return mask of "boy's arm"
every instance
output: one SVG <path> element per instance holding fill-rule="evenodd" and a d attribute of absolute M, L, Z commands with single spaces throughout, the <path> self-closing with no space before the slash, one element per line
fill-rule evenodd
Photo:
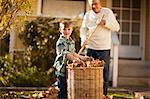
<path fill-rule="evenodd" d="M 80 62 L 81 61 L 79 57 L 74 55 L 76 53 L 67 53 L 66 56 L 66 58 L 72 61 L 73 63 L 73 61 Z"/>
<path fill-rule="evenodd" d="M 58 44 L 57 49 L 57 54 L 61 56 L 63 56 L 69 60 L 74 61 L 80 62 L 81 61 L 79 57 L 73 54 L 76 54 L 73 52 L 68 51 L 64 44 L 62 43 L 63 44 Z"/>
<path fill-rule="evenodd" d="M 87 56 L 83 56 L 79 54 L 75 53 L 74 54 L 73 53 L 74 57 L 76 57 L 83 61 L 85 61 L 91 58 Z"/>

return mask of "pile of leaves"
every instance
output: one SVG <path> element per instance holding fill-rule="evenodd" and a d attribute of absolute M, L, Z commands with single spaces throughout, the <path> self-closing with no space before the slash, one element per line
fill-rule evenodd
<path fill-rule="evenodd" d="M 18 99 L 23 99 L 21 98 L 26 99 L 44 99 L 42 98 L 47 99 L 57 99 L 58 89 L 50 87 L 51 88 L 47 88 L 49 89 L 45 91 L 20 91 L 22 92 L 18 91 L 13 91 L 3 92 L 3 90 L 0 94 L 0 98 L 4 99 L 5 98 L 9 98 L 9 99 L 13 98 L 14 99 L 15 98 L 16 99 L 20 98 Z"/>
<path fill-rule="evenodd" d="M 79 63 L 80 62 L 75 62 L 68 64 L 68 67 L 103 67 L 104 63 L 105 64 L 104 60 L 98 59 L 93 60 L 95 59 L 91 57 L 92 58 L 90 58 L 87 60 L 83 61 Z"/>
<path fill-rule="evenodd" d="M 58 91 L 57 88 L 52 88 L 52 87 L 47 90 L 45 91 L 23 91 L 19 92 L 13 91 L 5 92 L 1 91 L 0 94 L 0 98 L 4 99 L 5 98 L 17 98 L 21 99 L 19 98 L 23 99 L 21 98 L 28 99 L 57 99 L 57 95 Z M 129 93 L 117 92 L 109 92 L 108 95 L 110 97 L 113 99 L 135 99 L 135 97 L 133 93 Z"/>

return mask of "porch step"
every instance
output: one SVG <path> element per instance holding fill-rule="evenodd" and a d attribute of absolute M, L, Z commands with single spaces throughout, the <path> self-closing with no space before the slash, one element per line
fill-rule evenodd
<path fill-rule="evenodd" d="M 150 65 L 145 63 L 145 62 L 138 60 L 119 60 L 118 76 L 118 86 L 124 87 L 128 86 L 126 87 L 150 87 Z"/>
<path fill-rule="evenodd" d="M 150 79 L 150 66 L 141 65 L 135 64 L 130 64 L 128 65 L 120 65 L 119 68 L 119 76 L 125 76 L 138 77 L 149 77 Z"/>
<path fill-rule="evenodd" d="M 118 80 L 118 86 L 125 87 L 141 87 L 146 88 L 150 87 L 150 79 L 148 78 L 142 78 L 144 77 L 139 78 L 131 77 L 119 77 Z M 148 80 L 149 79 L 149 82 Z"/>

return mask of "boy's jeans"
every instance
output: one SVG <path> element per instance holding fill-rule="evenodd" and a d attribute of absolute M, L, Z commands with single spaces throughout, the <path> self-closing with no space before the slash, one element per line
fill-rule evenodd
<path fill-rule="evenodd" d="M 58 86 L 59 90 L 58 95 L 58 99 L 67 99 L 67 84 L 66 77 L 61 76 L 57 76 Z"/>
<path fill-rule="evenodd" d="M 87 49 L 87 56 L 90 56 L 94 58 L 95 59 L 103 59 L 105 61 L 103 73 L 104 85 L 103 84 L 104 95 L 107 95 L 107 91 L 109 84 L 109 70 L 110 56 L 110 50 L 99 50 Z"/>

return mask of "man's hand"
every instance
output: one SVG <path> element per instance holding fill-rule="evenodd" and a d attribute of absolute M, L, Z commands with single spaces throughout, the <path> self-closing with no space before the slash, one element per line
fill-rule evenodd
<path fill-rule="evenodd" d="M 86 39 L 83 44 L 86 46 L 86 44 L 87 46 L 89 42 L 90 41 Z"/>
<path fill-rule="evenodd" d="M 102 19 L 99 24 L 99 25 L 104 26 L 106 24 L 106 20 Z"/>

